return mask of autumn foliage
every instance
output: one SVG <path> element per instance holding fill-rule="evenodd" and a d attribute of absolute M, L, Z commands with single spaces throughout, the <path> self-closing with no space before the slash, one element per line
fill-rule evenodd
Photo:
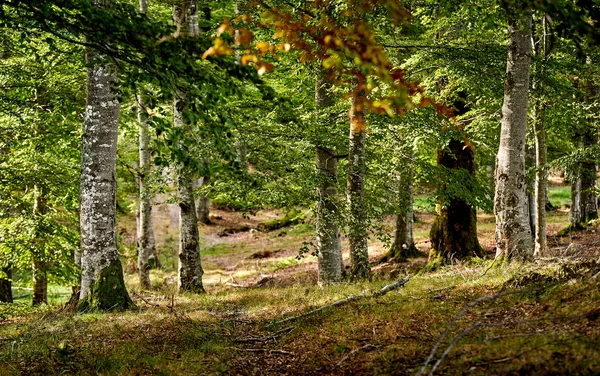
<path fill-rule="evenodd" d="M 372 0 L 368 1 L 348 0 L 341 4 L 330 0 L 319 0 L 312 2 L 310 8 L 297 8 L 290 5 L 275 7 L 262 0 L 255 0 L 249 5 L 261 15 L 257 20 L 248 15 L 241 15 L 232 20 L 226 19 L 217 31 L 217 36 L 212 47 L 206 51 L 203 57 L 226 55 L 233 55 L 237 49 L 242 64 L 254 64 L 260 75 L 275 69 L 267 60 L 266 56 L 277 57 L 280 52 L 297 51 L 301 63 L 319 62 L 326 71 L 330 81 L 349 88 L 348 93 L 358 109 L 381 114 L 402 114 L 417 104 L 421 107 L 433 105 L 440 114 L 453 116 L 452 110 L 425 97 L 419 83 L 407 80 L 404 69 L 393 66 L 384 48 L 378 39 L 377 33 L 367 16 L 377 11 L 385 10 L 391 22 L 399 26 L 407 24 L 411 15 L 397 0 Z M 267 30 L 271 40 L 259 40 L 251 29 Z M 223 38 L 224 34 L 229 34 L 233 38 Z M 230 45 L 226 40 L 233 40 L 234 46 Z"/>

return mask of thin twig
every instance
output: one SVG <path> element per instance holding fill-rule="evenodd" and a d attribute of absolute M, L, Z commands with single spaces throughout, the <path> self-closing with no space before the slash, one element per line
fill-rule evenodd
<path fill-rule="evenodd" d="M 362 350 L 371 349 L 375 349 L 381 347 L 381 345 L 378 345 L 368 344 L 361 347 L 357 348 L 353 350 L 334 365 L 334 368 L 338 367 L 339 365 L 345 361 L 350 357 L 356 353 Z"/>
<path fill-rule="evenodd" d="M 445 330 L 440 337 L 430 353 L 427 359 L 419 371 L 416 376 L 422 375 L 426 368 L 429 363 L 430 363 L 439 347 L 452 327 L 467 311 L 470 308 L 485 300 L 494 300 L 501 297 L 509 295 L 524 292 L 528 290 L 518 290 L 516 291 L 510 291 L 493 294 L 481 297 L 473 301 L 464 307 L 453 319 L 447 326 Z"/>
<path fill-rule="evenodd" d="M 295 354 L 291 352 L 283 350 L 261 349 L 263 348 L 257 349 L 236 348 L 233 348 L 240 351 L 254 352 L 259 353 L 277 354 L 294 356 Z"/>
<path fill-rule="evenodd" d="M 326 309 L 335 307 L 343 305 L 366 297 L 377 298 L 382 296 L 386 294 L 390 291 L 395 290 L 399 288 L 404 286 L 410 279 L 410 275 L 405 278 L 400 279 L 394 283 L 385 286 L 380 290 L 370 295 L 359 295 L 351 296 L 347 298 L 340 300 L 328 305 L 294 316 L 277 321 L 276 324 L 278 325 L 310 316 L 320 312 Z"/>

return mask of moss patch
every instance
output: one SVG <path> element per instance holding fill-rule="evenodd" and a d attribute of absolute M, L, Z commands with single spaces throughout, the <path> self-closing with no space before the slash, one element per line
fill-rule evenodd
<path fill-rule="evenodd" d="M 120 260 L 116 259 L 111 262 L 109 266 L 101 270 L 93 284 L 91 286 L 89 292 L 85 298 L 78 303 L 78 312 L 86 312 L 98 310 L 103 311 L 122 311 L 136 307 L 130 298 L 124 283 L 122 266 Z"/>

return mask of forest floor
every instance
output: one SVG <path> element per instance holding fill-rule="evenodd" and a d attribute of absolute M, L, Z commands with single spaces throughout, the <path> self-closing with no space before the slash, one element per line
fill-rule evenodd
<path fill-rule="evenodd" d="M 418 273 L 427 260 L 425 256 L 400 264 L 377 264 L 388 244 L 374 235 L 369 246 L 374 273 L 372 282 L 342 283 L 321 288 L 317 285 L 315 256 L 297 258 L 300 247 L 311 241 L 312 221 L 268 232 L 254 230 L 261 222 L 284 214 L 277 211 L 264 211 L 254 216 L 214 209 L 211 225 L 199 227 L 203 238 L 202 254 L 206 295 L 175 295 L 176 220 L 172 206 L 157 206 L 155 228 L 163 269 L 151 271 L 153 291 L 139 291 L 132 254 L 135 224 L 131 217 L 121 217 L 120 230 L 127 284 L 138 309 L 131 312 L 74 314 L 60 310 L 60 305 L 32 308 L 25 304 L 0 305 L 0 375 L 93 374 L 155 375 L 206 374 L 258 375 L 305 374 L 367 374 L 397 375 L 416 374 L 427 363 L 426 374 L 435 366 L 435 374 L 561 374 L 600 374 L 600 232 L 594 227 L 558 238 L 555 234 L 569 222 L 566 208 L 548 213 L 550 253 L 545 258 L 530 264 L 493 265 L 494 216 L 480 213 L 478 224 L 481 245 L 489 252 L 488 257 L 446 267 L 432 273 Z M 415 225 L 416 244 L 422 251 L 428 251 L 428 231 L 434 216 L 419 211 Z M 376 291 L 410 275 L 404 286 L 375 297 Z M 328 307 L 309 316 L 296 316 L 321 307 Z M 383 228 L 391 233 L 391 218 Z M 330 305 L 346 298 L 346 303 Z"/>

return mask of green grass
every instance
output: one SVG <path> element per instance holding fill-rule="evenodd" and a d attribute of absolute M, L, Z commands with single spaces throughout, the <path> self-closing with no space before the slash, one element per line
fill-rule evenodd
<path fill-rule="evenodd" d="M 52 305 L 56 305 L 63 304 L 68 301 L 72 293 L 71 286 L 48 285 L 48 304 Z M 12 293 L 13 291 L 13 298 L 15 303 L 31 304 L 33 291 L 30 287 L 18 286 L 13 286 Z"/>
<path fill-rule="evenodd" d="M 94 374 L 119 375 L 142 374 L 155 375 L 186 374 L 414 374 L 449 323 L 463 307 L 480 297 L 506 290 L 522 290 L 517 293 L 484 301 L 471 307 L 449 332 L 435 358 L 474 321 L 500 324 L 520 320 L 537 319 L 526 323 L 477 328 L 457 341 L 438 370 L 438 374 L 463 374 L 468 371 L 475 374 L 596 374 L 600 371 L 599 320 L 597 314 L 600 297 L 600 282 L 589 277 L 600 267 L 587 265 L 571 270 L 558 264 L 518 265 L 491 269 L 483 276 L 491 261 L 478 260 L 468 266 L 446 267 L 435 273 L 414 276 L 405 287 L 379 298 L 363 298 L 339 307 L 333 307 L 299 321 L 277 324 L 277 320 L 326 305 L 349 296 L 368 295 L 390 282 L 385 280 L 318 287 L 304 282 L 288 287 L 254 288 L 197 295 L 185 294 L 176 298 L 174 307 L 159 293 L 145 294 L 146 302 L 138 300 L 139 310 L 124 313 L 75 315 L 62 312 L 24 308 L 7 312 L 0 304 L 0 320 L 5 320 L 0 328 L 0 374 Z M 275 336 L 276 341 L 240 342 L 245 338 L 259 338 Z M 269 353 L 270 349 L 286 351 L 292 355 Z M 373 348 L 357 350 L 369 343 Z M 251 352 L 247 349 L 260 349 L 266 352 Z M 337 368 L 336 364 L 347 356 Z"/>
<path fill-rule="evenodd" d="M 571 187 L 567 185 L 568 186 L 550 186 L 548 190 L 548 197 L 551 203 L 556 207 L 563 207 L 571 204 Z"/>

